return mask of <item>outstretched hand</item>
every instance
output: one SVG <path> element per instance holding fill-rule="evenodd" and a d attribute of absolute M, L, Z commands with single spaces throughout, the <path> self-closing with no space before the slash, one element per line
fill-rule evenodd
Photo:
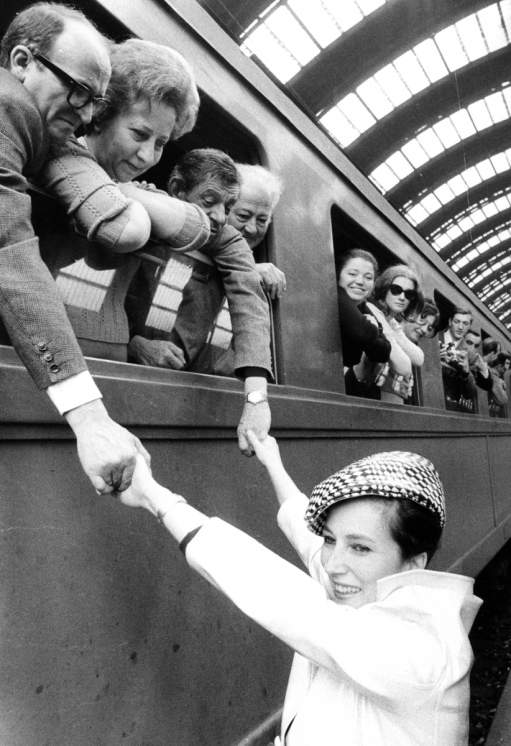
<path fill-rule="evenodd" d="M 149 466 L 145 459 L 140 455 L 138 455 L 135 462 L 135 467 L 129 488 L 119 493 L 118 496 L 121 503 L 129 507 L 137 508 L 138 507 L 148 508 L 147 494 L 149 490 L 154 484 L 154 480 Z"/>
<path fill-rule="evenodd" d="M 247 431 L 247 438 L 255 453 L 259 461 L 268 469 L 275 465 L 278 465 L 282 463 L 278 444 L 275 438 L 269 435 L 260 440 L 252 430 Z"/>
<path fill-rule="evenodd" d="M 75 434 L 78 454 L 83 470 L 99 494 L 105 494 L 116 491 L 120 492 L 128 488 L 131 482 L 137 456 L 139 455 L 149 463 L 150 456 L 138 438 L 110 418 L 101 400 L 95 400 L 68 412 L 65 417 Z"/>

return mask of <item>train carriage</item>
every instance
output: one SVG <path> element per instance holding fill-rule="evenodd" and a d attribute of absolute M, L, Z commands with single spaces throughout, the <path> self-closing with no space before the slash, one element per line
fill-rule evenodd
<path fill-rule="evenodd" d="M 222 746 L 266 744 L 277 725 L 291 652 L 245 618 L 192 573 L 161 527 L 146 515 L 122 509 L 111 497 L 96 499 L 77 461 L 72 434 L 34 385 L 11 347 L 0 346 L 1 520 L 2 634 L 0 638 L 2 660 L 0 742 L 10 746 L 73 745 Z M 384 266 L 396 261 L 409 263 L 421 274 L 426 295 L 434 296 L 445 315 L 452 306 L 471 307 L 476 328 L 510 346 L 509 332 L 318 126 L 312 122 L 274 82 L 246 56 L 195 0 L 92 0 L 78 5 L 117 41 L 131 34 L 175 47 L 193 64 L 203 101 L 197 130 L 169 147 L 152 177 L 162 185 L 177 155 L 189 147 L 210 145 L 222 148 L 238 160 L 259 162 L 281 175 L 285 187 L 263 253 L 286 273 L 288 292 L 272 308 L 275 383 L 269 386 L 273 432 L 280 442 L 288 470 L 305 490 L 352 459 L 383 449 L 409 449 L 424 454 L 436 464 L 448 493 L 448 528 L 433 567 L 475 575 L 511 535 L 511 422 L 507 416 L 491 417 L 486 396 L 480 391 L 476 412 L 452 412 L 445 407 L 437 339 L 424 342 L 426 362 L 417 379 L 417 403 L 401 406 L 346 396 L 336 290 L 336 268 L 341 254 L 355 245 L 371 249 Z M 89 358 L 90 368 L 99 384 L 112 417 L 141 437 L 151 453 L 156 477 L 212 515 L 220 515 L 292 559 L 275 525 L 271 489 L 259 464 L 238 454 L 235 431 L 242 404 L 241 384 L 234 379 Z M 25 3 L 16 2 L 0 12 L 0 31 Z M 191 271 L 197 266 L 193 257 L 183 263 Z"/>

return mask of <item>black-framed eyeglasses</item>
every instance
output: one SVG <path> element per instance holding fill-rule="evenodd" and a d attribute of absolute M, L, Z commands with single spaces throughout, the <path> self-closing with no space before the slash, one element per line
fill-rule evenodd
<path fill-rule="evenodd" d="M 73 108 L 78 110 L 92 103 L 95 113 L 104 109 L 108 100 L 100 96 L 95 96 L 87 86 L 77 81 L 67 73 L 44 56 L 38 52 L 33 52 L 33 57 L 43 64 L 47 68 L 69 88 L 69 92 L 67 96 L 67 102 Z"/>
<path fill-rule="evenodd" d="M 406 289 L 406 290 L 396 283 L 392 283 L 389 288 L 390 293 L 395 296 L 403 294 L 408 301 L 416 300 L 417 294 L 416 290 L 412 289 Z"/>

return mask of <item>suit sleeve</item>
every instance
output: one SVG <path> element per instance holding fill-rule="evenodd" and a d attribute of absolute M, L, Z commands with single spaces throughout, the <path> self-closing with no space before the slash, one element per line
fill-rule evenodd
<path fill-rule="evenodd" d="M 268 372 L 270 379 L 272 375 L 270 345 L 270 324 L 268 303 L 264 294 L 251 250 L 238 231 L 227 225 L 218 239 L 201 250 L 213 259 L 220 275 L 227 300 L 232 324 L 235 359 L 234 364 L 235 370 L 247 367 L 261 368 Z"/>
<path fill-rule="evenodd" d="M 40 390 L 85 370 L 86 365 L 51 274 L 40 257 L 38 241 L 31 224 L 31 200 L 26 191 L 28 184 L 23 173 L 28 161 L 36 161 L 37 151 L 42 150 L 41 133 L 41 122 L 36 112 L 23 97 L 12 96 L 4 89 L 0 98 L 0 315 L 14 347 Z"/>

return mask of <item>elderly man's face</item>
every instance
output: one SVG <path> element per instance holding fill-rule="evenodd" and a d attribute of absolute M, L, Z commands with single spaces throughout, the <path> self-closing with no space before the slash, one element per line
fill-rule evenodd
<path fill-rule="evenodd" d="M 111 71 L 108 53 L 99 35 L 88 25 L 73 20 L 67 22 L 65 29 L 55 40 L 53 46 L 45 57 L 78 82 L 88 87 L 94 96 L 104 96 Z M 88 124 L 91 120 L 93 112 L 92 102 L 77 110 L 66 101 L 71 88 L 58 77 L 58 76 L 35 58 L 31 58 L 25 69 L 22 81 L 35 100 L 51 138 L 59 142 L 66 140 L 82 124 Z"/>
<path fill-rule="evenodd" d="M 178 192 L 178 197 L 201 207 L 207 215 L 210 221 L 212 237 L 215 237 L 222 229 L 226 222 L 227 216 L 238 198 L 239 190 L 239 186 L 224 186 L 218 177 L 213 174 L 206 174 L 202 181 L 187 192 Z"/>
<path fill-rule="evenodd" d="M 236 228 L 243 236 L 251 249 L 257 247 L 263 239 L 271 222 L 272 214 L 272 195 L 264 186 L 257 181 L 247 178 L 242 184 L 239 197 L 229 214 L 228 220 L 229 224 Z"/>

